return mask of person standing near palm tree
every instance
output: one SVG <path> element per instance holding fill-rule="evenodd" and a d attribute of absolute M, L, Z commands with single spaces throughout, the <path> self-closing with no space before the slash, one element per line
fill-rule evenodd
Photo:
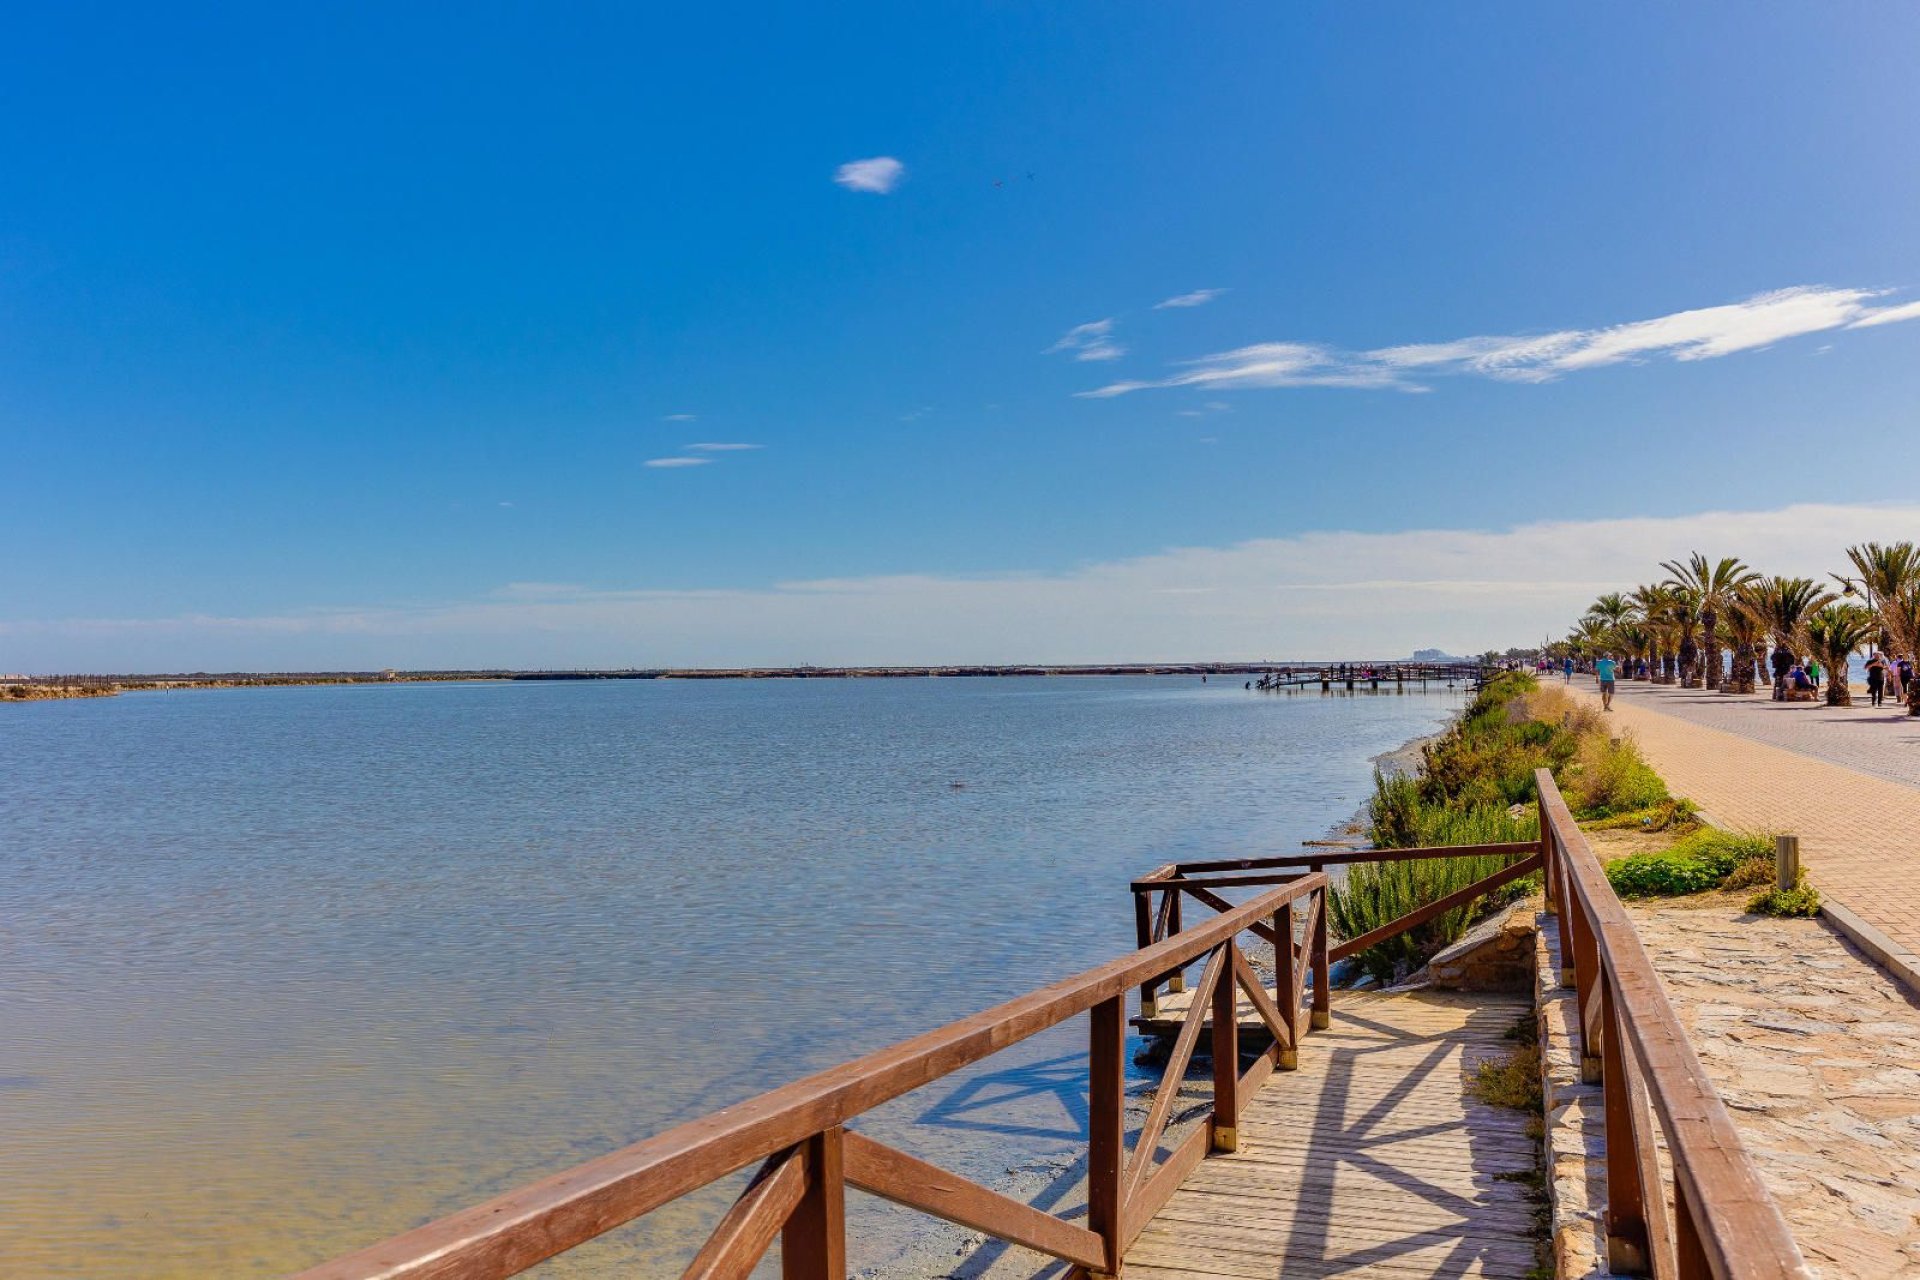
<path fill-rule="evenodd" d="M 1882 705 L 1886 683 L 1888 664 L 1877 650 L 1869 654 L 1865 666 L 1867 685 L 1871 706 L 1878 707 Z"/>

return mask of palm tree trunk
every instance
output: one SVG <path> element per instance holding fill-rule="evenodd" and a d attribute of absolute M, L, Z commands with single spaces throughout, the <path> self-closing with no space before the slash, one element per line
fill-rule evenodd
<path fill-rule="evenodd" d="M 1705 684 L 1708 689 L 1718 689 L 1721 682 L 1721 654 L 1717 629 L 1717 611 L 1710 607 L 1702 610 L 1701 623 L 1705 641 Z"/>
<path fill-rule="evenodd" d="M 1841 655 L 1837 663 L 1830 661 L 1834 655 L 1828 654 L 1826 704 L 1830 706 L 1852 706 L 1848 673 L 1848 655 Z"/>

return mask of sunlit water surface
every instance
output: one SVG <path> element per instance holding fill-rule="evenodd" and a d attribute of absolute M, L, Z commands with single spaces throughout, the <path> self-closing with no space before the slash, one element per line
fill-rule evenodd
<path fill-rule="evenodd" d="M 1257 695 L 1236 680 L 1031 678 L 384 686 L 171 692 L 0 708 L 0 1276 L 257 1276 L 295 1269 L 1102 961 L 1133 945 L 1127 877 L 1171 859 L 1287 850 L 1350 816 L 1369 789 L 1369 759 L 1441 725 L 1460 694 Z M 863 1128 L 989 1182 L 1023 1161 L 1076 1146 L 1084 1126 L 1082 1025 L 1070 1024 L 888 1107 Z M 556 1275 L 673 1273 L 730 1189 L 722 1188 L 542 1269 Z M 855 1264 L 882 1264 L 909 1224 L 895 1211 L 856 1222 Z"/>

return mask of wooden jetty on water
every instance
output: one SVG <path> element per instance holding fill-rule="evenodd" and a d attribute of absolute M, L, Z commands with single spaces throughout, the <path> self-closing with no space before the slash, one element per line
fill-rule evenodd
<path fill-rule="evenodd" d="M 1173 864 L 1134 881 L 1138 950 L 983 1012 L 784 1086 L 303 1273 L 300 1280 L 444 1280 L 511 1276 L 742 1170 L 758 1168 L 682 1275 L 743 1280 L 777 1244 L 783 1280 L 846 1280 L 846 1194 L 850 1187 L 1025 1248 L 1046 1275 L 1178 1280 L 1304 1277 L 1535 1276 L 1533 1208 L 1514 1179 L 1537 1165 L 1524 1117 L 1467 1098 L 1463 1080 L 1530 1007 L 1522 996 L 1331 990 L 1332 962 L 1528 874 L 1543 873 L 1564 982 L 1576 988 L 1582 1072 L 1604 1087 L 1604 1226 L 1612 1274 L 1727 1280 L 1797 1280 L 1810 1274 L 1583 834 L 1543 769 L 1539 841 L 1477 849 L 1510 859 L 1498 873 L 1360 937 L 1333 944 L 1327 918 L 1328 864 L 1457 856 L 1459 848 L 1376 851 Z M 867 1136 L 854 1126 L 863 1114 L 1046 1029 L 1085 1016 L 1088 1041 L 1085 1207 L 1067 1217 L 1034 1207 Z M 1137 992 L 1142 1025 L 1171 1041 L 1165 1073 L 1130 1146 L 1125 1099 L 1128 1005 Z M 1186 1069 L 1203 1045 L 1211 1065 L 1205 1119 L 1184 1131 L 1169 1122 L 1192 1107 Z M 1270 981 L 1250 958 L 1271 949 Z"/>
<path fill-rule="evenodd" d="M 1412 684 L 1424 689 L 1437 682 L 1448 687 L 1477 687 L 1485 677 L 1485 669 L 1479 662 L 1448 662 L 1362 663 L 1342 662 L 1325 664 L 1292 664 L 1270 669 L 1253 682 L 1251 687 L 1264 691 L 1278 691 L 1317 687 L 1324 693 L 1339 687 L 1351 693 L 1362 687 L 1378 692 L 1384 684 L 1400 690 Z"/>

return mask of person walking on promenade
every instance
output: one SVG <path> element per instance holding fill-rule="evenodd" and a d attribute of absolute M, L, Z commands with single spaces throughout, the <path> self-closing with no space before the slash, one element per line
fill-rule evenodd
<path fill-rule="evenodd" d="M 1896 660 L 1888 663 L 1886 673 L 1886 692 L 1888 697 L 1897 704 L 1904 698 L 1906 680 L 1900 662 Z"/>
<path fill-rule="evenodd" d="M 1569 656 L 1563 659 L 1563 675 L 1565 683 L 1570 683 L 1574 668 L 1574 660 Z"/>
<path fill-rule="evenodd" d="M 1870 654 L 1865 664 L 1866 679 L 1871 706 L 1877 707 L 1882 705 L 1888 670 L 1888 664 L 1881 654 L 1876 651 Z"/>
<path fill-rule="evenodd" d="M 1817 691 L 1821 683 L 1823 671 L 1816 657 L 1810 657 L 1806 665 L 1807 674 L 1812 683 L 1812 687 Z"/>
<path fill-rule="evenodd" d="M 1611 711 L 1616 685 L 1616 662 L 1608 655 L 1602 655 L 1595 664 L 1604 711 Z"/>

